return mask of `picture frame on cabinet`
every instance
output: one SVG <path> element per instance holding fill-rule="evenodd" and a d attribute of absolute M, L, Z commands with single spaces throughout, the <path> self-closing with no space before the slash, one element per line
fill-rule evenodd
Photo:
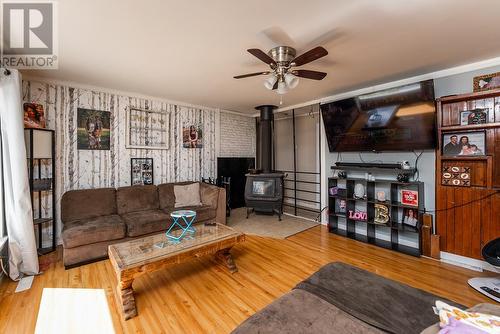
<path fill-rule="evenodd" d="M 447 132 L 442 134 L 442 155 L 445 156 L 457 157 L 462 156 L 486 156 L 486 131 L 476 131 L 474 132 Z"/>

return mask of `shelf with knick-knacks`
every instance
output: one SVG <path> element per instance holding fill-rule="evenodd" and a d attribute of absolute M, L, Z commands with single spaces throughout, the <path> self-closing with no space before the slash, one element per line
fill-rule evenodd
<path fill-rule="evenodd" d="M 425 211 L 424 206 L 424 182 L 402 182 L 389 180 L 354 178 L 348 178 L 330 177 L 328 181 L 329 207 L 329 217 L 328 221 L 329 231 L 336 234 L 415 256 L 421 256 L 421 240 L 420 229 L 422 225 L 422 216 Z"/>

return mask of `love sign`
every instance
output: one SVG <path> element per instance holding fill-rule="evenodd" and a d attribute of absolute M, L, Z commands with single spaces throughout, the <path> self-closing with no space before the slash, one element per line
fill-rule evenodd
<path fill-rule="evenodd" d="M 366 221 L 367 219 L 367 214 L 366 212 L 362 212 L 358 211 L 349 210 L 349 217 L 347 218 L 354 220 L 362 221 Z"/>

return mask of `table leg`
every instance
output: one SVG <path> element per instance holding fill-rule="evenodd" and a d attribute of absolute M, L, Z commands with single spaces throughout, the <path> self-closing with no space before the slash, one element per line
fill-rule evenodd
<path fill-rule="evenodd" d="M 122 314 L 125 320 L 127 320 L 136 316 L 137 316 L 136 304 L 135 303 L 134 292 L 132 286 L 133 280 L 129 280 L 127 281 L 122 281 L 118 282 L 117 289 L 117 294 L 119 303 L 122 310 Z"/>
<path fill-rule="evenodd" d="M 238 271 L 238 269 L 234 261 L 230 252 L 230 247 L 229 249 L 225 249 L 218 251 L 215 255 L 216 259 L 223 263 L 229 270 L 232 274 Z"/>

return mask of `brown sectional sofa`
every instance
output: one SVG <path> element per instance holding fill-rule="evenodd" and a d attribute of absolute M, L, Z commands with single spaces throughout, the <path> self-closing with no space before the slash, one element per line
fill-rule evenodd
<path fill-rule="evenodd" d="M 117 189 L 108 188 L 67 191 L 62 197 L 61 204 L 61 219 L 63 224 L 62 235 L 64 264 L 66 268 L 83 264 L 106 258 L 108 245 L 164 231 L 170 226 L 171 220 L 170 213 L 175 210 L 184 209 L 196 210 L 197 214 L 195 224 L 214 219 L 217 223 L 226 224 L 225 189 L 200 182 L 200 192 L 202 206 L 174 208 L 175 200 L 174 185 L 186 185 L 194 182 L 182 182 L 154 185 L 121 187 Z"/>

